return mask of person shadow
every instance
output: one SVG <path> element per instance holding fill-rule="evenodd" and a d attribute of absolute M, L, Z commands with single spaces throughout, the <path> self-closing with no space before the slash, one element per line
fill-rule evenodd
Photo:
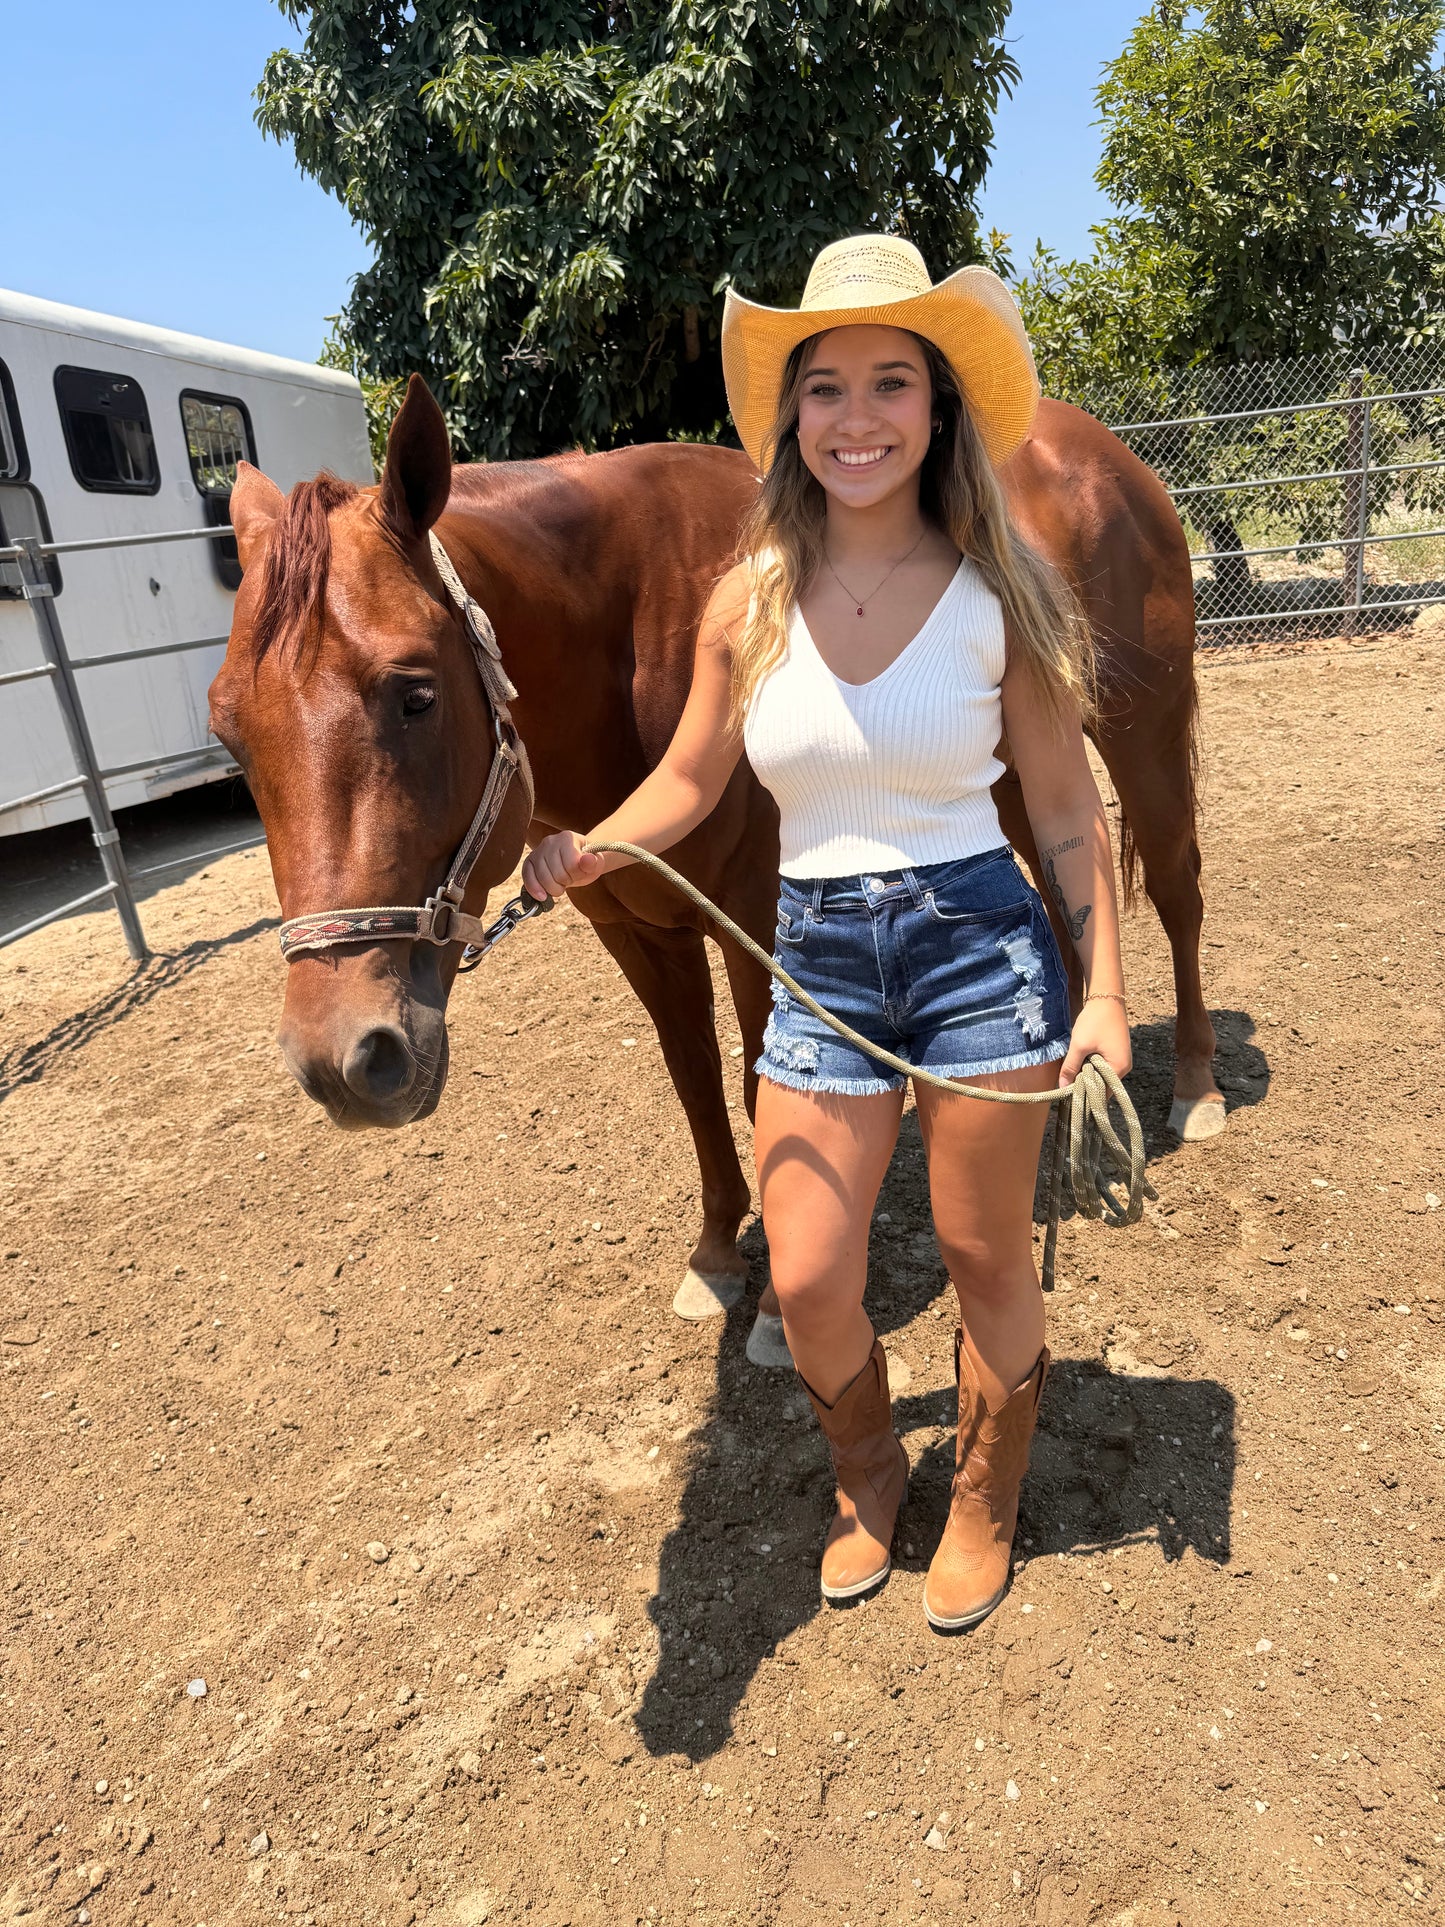
<path fill-rule="evenodd" d="M 805 1395 L 792 1374 L 757 1372 L 743 1354 L 757 1299 L 769 1273 L 761 1223 L 755 1220 L 742 1239 L 752 1287 L 732 1312 L 720 1351 L 716 1400 L 697 1434 L 677 1523 L 661 1547 L 658 1582 L 648 1609 L 658 1634 L 659 1659 L 633 1717 L 648 1753 L 702 1761 L 724 1744 L 754 1672 L 791 1633 L 823 1611 L 816 1571 L 834 1493 L 827 1449 Z M 1221 1567 L 1230 1558 L 1230 1512 L 1236 1469 L 1235 1399 L 1218 1380 L 1172 1375 L 1165 1364 L 1134 1360 L 1126 1373 L 1097 1356 L 1061 1356 L 1053 1359 L 1023 1492 L 1014 1559 L 1016 1573 L 1034 1558 L 1082 1555 L 1151 1540 L 1172 1563 L 1188 1550 Z M 879 1200 L 870 1247 L 868 1311 L 882 1340 L 932 1313 L 937 1323 L 933 1390 L 894 1385 L 895 1423 L 914 1468 L 894 1547 L 896 1570 L 923 1573 L 947 1515 L 957 1415 L 952 1373 L 953 1299 L 931 1230 L 925 1161 L 915 1113 L 909 1111 Z M 1152 1161 L 1178 1149 L 1167 1133 L 1172 1024 L 1135 1031 L 1136 1068 L 1143 1058 L 1145 1089 L 1134 1092 Z M 1237 1105 L 1263 1099 L 1269 1070 L 1245 1012 L 1218 1012 L 1224 1089 Z M 1149 1090 L 1151 1059 L 1157 1054 L 1159 1091 Z"/>

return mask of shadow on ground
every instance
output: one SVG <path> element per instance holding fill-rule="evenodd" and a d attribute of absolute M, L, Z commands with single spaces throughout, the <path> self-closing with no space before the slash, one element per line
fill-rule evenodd
<path fill-rule="evenodd" d="M 20 1086 L 38 1081 L 59 1061 L 84 1049 L 94 1038 L 185 979 L 221 951 L 279 927 L 280 918 L 263 918 L 218 937 L 195 941 L 176 952 L 155 955 L 104 996 L 59 1021 L 43 1037 L 14 1045 L 0 1056 L 0 1104 Z"/>

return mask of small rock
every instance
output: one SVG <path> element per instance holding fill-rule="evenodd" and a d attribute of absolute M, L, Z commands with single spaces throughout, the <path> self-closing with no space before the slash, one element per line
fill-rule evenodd
<path fill-rule="evenodd" d="M 928 1848 L 937 1851 L 942 1851 L 946 1849 L 951 1823 L 951 1814 L 946 1811 L 939 1813 L 934 1823 L 925 1835 L 923 1844 Z"/>
<path fill-rule="evenodd" d="M 384 1564 L 390 1556 L 388 1547 L 379 1540 L 374 1540 L 367 1543 L 364 1549 L 368 1557 L 377 1564 Z"/>
<path fill-rule="evenodd" d="M 1021 1797 L 1019 1788 L 1014 1780 L 1010 1779 L 1006 1782 L 1005 1797 L 1011 1802 L 1016 1801 Z"/>
<path fill-rule="evenodd" d="M 468 1750 L 459 1755 L 457 1762 L 458 1769 L 469 1778 L 474 1780 L 481 1779 L 483 1772 L 483 1763 L 480 1755 L 475 1750 Z"/>
<path fill-rule="evenodd" d="M 268 1833 L 263 1829 L 251 1838 L 248 1844 L 248 1855 L 258 1857 L 269 1852 L 271 1845 Z"/>
<path fill-rule="evenodd" d="M 405 1683 L 396 1688 L 395 1698 L 397 1705 L 406 1705 L 412 1698 L 412 1689 Z"/>
<path fill-rule="evenodd" d="M 1256 1643 L 1254 1650 L 1256 1654 L 1264 1654 L 1272 1651 L 1272 1641 L 1265 1637 L 1261 1637 Z"/>
<path fill-rule="evenodd" d="M 777 1757 L 777 1741 L 775 1736 L 768 1735 L 763 1737 L 760 1744 L 762 1753 L 768 1757 Z"/>
<path fill-rule="evenodd" d="M 186 1689 L 189 1697 L 198 1700 L 204 1698 L 207 1694 L 207 1684 L 203 1678 L 195 1678 L 190 1681 Z"/>
<path fill-rule="evenodd" d="M 108 1791 L 108 1781 L 105 1779 L 98 1779 L 94 1785 L 94 1791 L 97 1796 L 104 1796 Z"/>

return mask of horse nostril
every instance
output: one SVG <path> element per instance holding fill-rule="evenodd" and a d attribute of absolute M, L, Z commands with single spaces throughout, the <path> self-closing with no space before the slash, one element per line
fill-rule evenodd
<path fill-rule="evenodd" d="M 342 1067 L 344 1082 L 355 1095 L 373 1101 L 386 1101 L 398 1095 L 410 1081 L 414 1067 L 414 1060 L 404 1033 L 396 1026 L 380 1026 L 365 1033 L 347 1052 Z"/>

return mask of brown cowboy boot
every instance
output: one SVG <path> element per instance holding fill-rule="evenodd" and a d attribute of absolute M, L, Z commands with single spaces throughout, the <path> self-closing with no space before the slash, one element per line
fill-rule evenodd
<path fill-rule="evenodd" d="M 971 1626 L 988 1615 L 1002 1599 L 1006 1590 L 1022 1480 L 1050 1356 L 1046 1346 L 1027 1377 L 995 1414 L 989 1411 L 959 1331 L 955 1339 L 955 1365 L 959 1389 L 956 1465 L 949 1516 L 941 1542 L 929 1568 L 924 1587 L 924 1612 L 935 1630 L 951 1632 Z"/>
<path fill-rule="evenodd" d="M 891 1569 L 891 1544 L 897 1515 L 906 1493 L 909 1465 L 907 1454 L 893 1430 L 885 1353 L 876 1338 L 864 1368 L 829 1407 L 801 1379 L 830 1447 L 837 1486 L 837 1510 L 822 1554 L 821 1589 L 824 1598 L 836 1602 L 855 1598 L 883 1581 Z"/>

